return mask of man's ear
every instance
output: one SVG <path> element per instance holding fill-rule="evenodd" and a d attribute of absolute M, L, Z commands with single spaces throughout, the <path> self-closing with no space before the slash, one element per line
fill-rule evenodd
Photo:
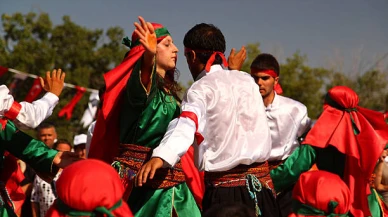
<path fill-rule="evenodd" d="M 196 60 L 196 55 L 195 51 L 191 50 L 187 55 L 190 63 L 194 63 Z"/>
<path fill-rule="evenodd" d="M 275 77 L 275 81 L 274 85 L 278 84 L 279 82 L 279 77 Z"/>

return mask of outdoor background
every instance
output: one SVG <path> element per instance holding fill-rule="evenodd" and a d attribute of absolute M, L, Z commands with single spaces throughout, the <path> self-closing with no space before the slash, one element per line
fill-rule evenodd
<path fill-rule="evenodd" d="M 259 52 L 272 53 L 282 65 L 280 79 L 285 95 L 302 102 L 308 107 L 309 116 L 314 119 L 321 113 L 323 97 L 328 88 L 337 85 L 346 85 L 352 88 L 359 94 L 361 106 L 380 111 L 388 111 L 388 0 L 340 0 L 310 1 L 304 0 L 278 1 L 244 0 L 235 1 L 229 0 L 145 0 L 141 1 L 121 0 L 69 0 L 65 1 L 53 0 L 0 0 L 1 23 L 0 28 L 0 66 L 16 69 L 31 74 L 44 75 L 45 71 L 55 68 L 63 68 L 67 73 L 66 83 L 97 89 L 103 85 L 102 75 L 120 62 L 127 49 L 120 41 L 125 36 L 130 36 L 134 28 L 133 24 L 139 15 L 143 16 L 147 21 L 160 23 L 167 27 L 180 51 L 177 66 L 180 71 L 179 83 L 186 89 L 192 81 L 183 54 L 183 39 L 186 32 L 197 23 L 211 23 L 219 27 L 225 35 L 227 43 L 226 57 L 234 46 L 238 50 L 243 44 L 248 48 L 249 54 L 244 70 L 248 70 L 252 60 Z M 78 124 L 88 103 L 89 93 L 85 94 L 77 105 L 70 120 L 57 117 L 58 111 L 71 100 L 75 93 L 74 89 L 66 88 L 62 94 L 60 102 L 49 120 L 56 124 L 59 137 L 72 140 L 73 135 L 87 131 Z M 22 101 L 34 81 L 30 78 L 20 82 L 14 94 L 17 100 Z M 0 83 L 8 85 L 14 80 L 13 73 L 10 72 L 0 77 Z"/>

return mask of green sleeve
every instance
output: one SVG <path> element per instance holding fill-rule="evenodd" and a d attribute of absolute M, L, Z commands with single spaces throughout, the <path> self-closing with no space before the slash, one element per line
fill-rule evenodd
<path fill-rule="evenodd" d="M 3 148 L 16 157 L 22 160 L 32 167 L 36 172 L 43 173 L 51 173 L 55 174 L 58 168 L 55 167 L 53 168 L 52 162 L 58 151 L 49 148 L 42 142 L 34 139 L 28 135 L 17 129 L 15 125 L 9 120 L 4 130 L 0 132 Z"/>
<path fill-rule="evenodd" d="M 282 165 L 280 165 L 275 169 L 271 170 L 270 175 L 272 179 L 276 192 L 280 192 L 287 188 L 296 183 L 301 173 L 308 171 L 314 163 L 316 158 L 316 152 L 311 146 L 307 145 L 301 145 L 292 153 Z"/>

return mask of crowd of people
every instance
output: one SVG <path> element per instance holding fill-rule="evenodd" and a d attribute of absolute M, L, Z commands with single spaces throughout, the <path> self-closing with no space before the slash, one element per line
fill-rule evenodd
<path fill-rule="evenodd" d="M 226 42 L 221 30 L 212 24 L 200 23 L 191 28 L 184 37 L 184 55 L 194 81 L 181 100 L 178 95 L 180 89 L 175 77 L 178 50 L 168 29 L 160 24 L 147 22 L 140 16 L 131 38 L 125 38 L 122 42 L 130 48 L 120 65 L 104 74 L 105 85 L 100 94 L 101 104 L 96 121 L 91 124 L 87 133 L 75 136 L 72 143 L 63 139 L 55 132 L 55 125 L 42 121 L 50 116 L 63 89 L 65 73 L 60 70 L 48 71 L 45 78 L 40 78 L 42 87 L 48 92 L 42 98 L 31 103 L 14 101 L 5 85 L 0 85 L 0 112 L 2 164 L 0 178 L 0 216 L 42 217 L 71 216 L 134 216 L 138 217 L 165 216 L 189 217 L 204 216 L 224 217 L 254 216 L 273 217 L 319 216 L 380 217 L 388 215 L 388 165 L 388 125 L 385 121 L 383 113 L 360 107 L 358 95 L 349 87 L 337 86 L 330 89 L 325 96 L 322 115 L 312 124 L 306 107 L 302 103 L 282 95 L 280 80 L 281 71 L 278 61 L 272 54 L 260 53 L 251 64 L 249 72 L 240 71 L 247 55 L 244 46 L 237 52 L 233 48 L 227 60 L 224 54 L 226 50 Z M 36 127 L 38 139 L 34 139 L 19 130 Z M 19 168 L 23 168 L 24 176 L 20 176 Z"/>

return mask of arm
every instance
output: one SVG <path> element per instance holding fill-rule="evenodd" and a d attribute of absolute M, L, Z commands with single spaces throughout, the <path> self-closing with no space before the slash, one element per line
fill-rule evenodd
<path fill-rule="evenodd" d="M 9 120 L 4 130 L 0 132 L 0 134 L 4 148 L 16 157 L 24 161 L 30 166 L 37 172 L 43 174 L 50 174 L 49 178 L 53 178 L 57 172 L 58 168 L 63 168 L 77 160 L 79 160 L 75 153 L 67 152 L 59 152 L 55 150 L 48 148 L 43 142 L 33 139 L 33 138 L 17 129 L 14 124 Z"/>
<path fill-rule="evenodd" d="M 139 40 L 146 50 L 143 55 L 143 57 L 141 67 L 141 81 L 145 88 L 146 86 L 147 93 L 149 93 L 150 87 L 151 81 L 150 83 L 151 77 L 151 76 L 154 64 L 154 58 L 156 53 L 157 41 L 156 35 L 154 31 L 154 29 L 151 23 L 147 22 L 140 16 L 139 15 L 139 20 L 141 24 L 141 26 L 139 23 L 135 22 L 134 24 L 136 28 L 135 33 L 139 36 Z"/>
<path fill-rule="evenodd" d="M 59 98 L 58 97 L 62 91 L 64 85 L 65 73 L 60 70 L 53 70 L 52 74 L 48 71 L 45 79 L 41 78 L 40 79 L 42 87 L 48 92 L 40 99 L 33 102 L 34 103 L 22 102 L 20 103 L 21 107 L 16 115 L 15 124 L 21 127 L 34 128 L 38 126 L 42 121 L 51 115 L 54 108 L 58 102 Z M 0 116 L 4 116 L 8 111 L 13 110 L 14 100 L 7 87 L 1 84 L 0 89 Z"/>
<path fill-rule="evenodd" d="M 290 155 L 284 163 L 275 169 L 273 169 L 270 173 L 276 192 L 280 192 L 294 184 L 302 173 L 308 171 L 315 162 L 316 154 L 315 150 L 311 146 L 307 145 L 302 145 L 297 147 L 294 152 Z"/>
<path fill-rule="evenodd" d="M 150 161 L 143 165 L 138 174 L 136 183 L 139 187 L 146 182 L 148 177 L 152 179 L 156 170 L 164 166 L 173 166 L 179 161 L 180 157 L 184 155 L 194 141 L 194 135 L 197 131 L 200 124 L 204 119 L 205 107 L 205 101 L 202 99 L 201 94 L 195 92 L 189 89 L 185 98 L 182 104 L 182 113 L 180 117 L 170 122 L 168 129 L 164 137 L 158 147 L 154 149 L 152 157 Z"/>

